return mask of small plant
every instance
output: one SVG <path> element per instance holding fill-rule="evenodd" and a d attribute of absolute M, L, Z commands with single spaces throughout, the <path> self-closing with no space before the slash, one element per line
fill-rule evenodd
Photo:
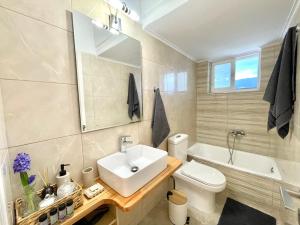
<path fill-rule="evenodd" d="M 29 185 L 33 185 L 36 177 L 37 176 L 33 175 L 29 176 L 28 173 L 31 167 L 31 159 L 29 155 L 25 153 L 18 153 L 14 161 L 13 166 L 14 173 L 20 173 L 21 182 L 23 187 L 25 187 Z"/>
<path fill-rule="evenodd" d="M 29 177 L 28 173 L 31 168 L 31 159 L 29 155 L 25 153 L 18 153 L 14 161 L 13 166 L 14 173 L 19 173 L 24 192 L 24 204 L 25 202 L 24 209 L 24 216 L 28 215 L 38 210 L 38 204 L 39 200 L 35 192 L 34 187 L 35 182 L 36 178 L 36 175 L 30 175 Z"/>

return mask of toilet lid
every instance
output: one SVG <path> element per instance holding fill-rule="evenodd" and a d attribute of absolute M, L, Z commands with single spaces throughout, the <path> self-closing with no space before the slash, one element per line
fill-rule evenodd
<path fill-rule="evenodd" d="M 219 171 L 217 169 L 213 168 L 192 160 L 191 162 L 185 164 L 180 172 L 184 175 L 203 183 L 210 186 L 218 186 L 223 185 L 226 181 L 226 179 L 224 175 Z"/>

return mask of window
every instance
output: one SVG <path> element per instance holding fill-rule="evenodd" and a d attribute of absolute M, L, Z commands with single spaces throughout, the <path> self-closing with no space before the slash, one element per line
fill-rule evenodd
<path fill-rule="evenodd" d="M 165 73 L 164 80 L 164 91 L 169 92 L 174 92 L 175 90 L 175 74 L 173 73 L 167 73 L 166 75 Z"/>
<path fill-rule="evenodd" d="M 180 72 L 178 73 L 168 73 L 164 74 L 163 85 L 165 93 L 166 92 L 186 92 L 187 90 L 187 72 Z"/>
<path fill-rule="evenodd" d="M 177 74 L 177 91 L 179 92 L 183 92 L 187 91 L 187 72 L 181 72 Z"/>
<path fill-rule="evenodd" d="M 211 72 L 211 86 L 210 90 L 214 93 L 223 92 L 228 92 L 249 91 L 258 90 L 259 86 L 260 70 L 260 54 L 258 53 L 251 54 L 220 62 L 212 63 Z"/>

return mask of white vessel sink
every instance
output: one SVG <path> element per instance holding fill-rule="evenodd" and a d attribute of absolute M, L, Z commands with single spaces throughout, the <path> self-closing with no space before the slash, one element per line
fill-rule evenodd
<path fill-rule="evenodd" d="M 167 167 L 167 152 L 165 151 L 154 148 L 144 145 L 136 145 L 126 149 L 126 153 L 118 152 L 98 160 L 97 159 L 97 164 L 99 173 L 102 180 L 116 191 L 122 196 L 127 197 L 133 194 Z M 132 172 L 131 167 L 132 165 L 136 166 L 140 169 L 136 172 Z"/>

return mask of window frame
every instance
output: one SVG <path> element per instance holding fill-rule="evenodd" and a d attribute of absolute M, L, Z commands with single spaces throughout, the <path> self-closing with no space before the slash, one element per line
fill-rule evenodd
<path fill-rule="evenodd" d="M 223 60 L 216 61 L 210 63 L 209 86 L 210 86 L 209 91 L 209 93 L 215 94 L 220 93 L 224 93 L 245 92 L 249 92 L 258 91 L 260 90 L 261 78 L 261 53 L 260 51 L 257 51 L 253 52 L 244 54 L 234 57 Z M 236 61 L 242 59 L 247 58 L 252 56 L 257 54 L 258 58 L 258 74 L 257 79 L 258 79 L 256 88 L 252 88 L 236 89 L 235 84 L 235 79 Z M 231 66 L 230 83 L 230 87 L 226 88 L 214 88 L 215 74 L 215 69 L 214 69 L 216 65 L 225 64 L 229 62 Z"/>

